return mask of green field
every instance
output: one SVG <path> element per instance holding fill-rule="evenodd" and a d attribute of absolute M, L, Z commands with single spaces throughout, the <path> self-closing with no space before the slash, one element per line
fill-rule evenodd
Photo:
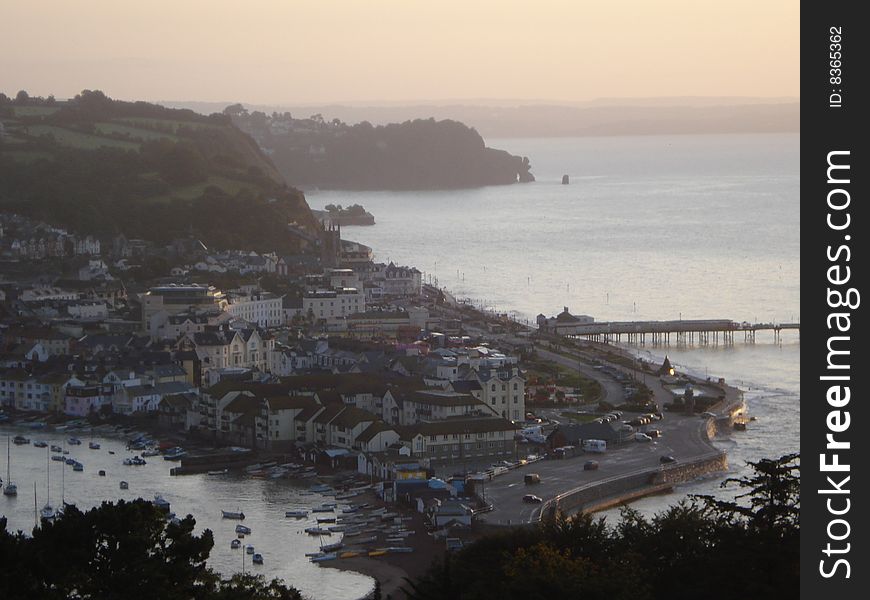
<path fill-rule="evenodd" d="M 45 125 L 31 125 L 26 128 L 27 135 L 35 137 L 46 135 L 52 135 L 57 143 L 63 146 L 84 149 L 95 149 L 101 147 L 113 147 L 130 150 L 138 150 L 141 145 L 137 143 L 111 139 L 89 134 L 74 131 L 55 126 Z"/>
<path fill-rule="evenodd" d="M 144 129 L 114 122 L 100 122 L 95 124 L 95 128 L 98 133 L 105 135 L 128 135 L 130 138 L 145 141 L 157 139 L 167 139 L 177 143 L 179 138 L 172 134 L 150 129 Z"/>
<path fill-rule="evenodd" d="M 59 110 L 60 106 L 17 106 L 12 108 L 14 115 L 20 117 L 25 116 L 45 116 L 53 114 Z"/>
<path fill-rule="evenodd" d="M 17 161 L 24 163 L 31 163 L 41 159 L 53 160 L 53 156 L 49 153 L 45 152 L 25 150 L 6 150 L 3 154 Z"/>
<path fill-rule="evenodd" d="M 177 120 L 153 118 L 137 118 L 131 117 L 114 119 L 113 122 L 118 123 L 123 123 L 135 127 L 141 127 L 146 130 L 156 133 L 160 133 L 173 134 L 177 133 L 179 128 L 200 129 L 222 129 L 222 126 L 209 123 L 205 123 Z"/>
<path fill-rule="evenodd" d="M 179 187 L 174 188 L 170 193 L 152 197 L 147 200 L 151 203 L 167 204 L 175 200 L 192 200 L 201 196 L 208 187 L 212 186 L 220 188 L 230 195 L 234 195 L 243 189 L 247 188 L 255 193 L 259 193 L 259 188 L 253 184 L 223 177 L 217 176 L 210 176 L 207 181 L 189 186 Z"/>

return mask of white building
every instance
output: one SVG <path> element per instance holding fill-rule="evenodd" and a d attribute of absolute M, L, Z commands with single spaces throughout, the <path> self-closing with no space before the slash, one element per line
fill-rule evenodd
<path fill-rule="evenodd" d="M 357 288 L 336 288 L 332 290 L 319 290 L 307 292 L 303 295 L 302 316 L 306 317 L 310 315 L 316 320 L 331 320 L 344 318 L 351 314 L 365 312 L 366 304 L 363 292 Z"/>
<path fill-rule="evenodd" d="M 277 296 L 270 293 L 263 292 L 239 297 L 231 298 L 227 310 L 231 315 L 263 328 L 278 327 L 285 323 L 285 315 L 282 305 L 284 296 Z"/>

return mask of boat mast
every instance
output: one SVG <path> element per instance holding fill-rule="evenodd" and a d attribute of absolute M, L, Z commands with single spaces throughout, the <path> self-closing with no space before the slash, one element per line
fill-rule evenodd
<path fill-rule="evenodd" d="M 39 524 L 37 506 L 37 498 L 36 494 L 37 490 L 37 485 L 35 480 L 34 483 L 34 513 L 35 527 L 38 527 Z"/>

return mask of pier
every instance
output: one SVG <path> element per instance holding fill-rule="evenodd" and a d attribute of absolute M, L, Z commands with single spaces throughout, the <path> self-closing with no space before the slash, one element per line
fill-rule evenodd
<path fill-rule="evenodd" d="M 800 330 L 800 323 L 758 323 L 740 322 L 724 319 L 709 320 L 634 321 L 592 323 L 573 326 L 573 332 L 565 336 L 573 339 L 582 338 L 591 341 L 607 343 L 624 341 L 629 344 L 660 346 L 674 344 L 678 346 L 695 345 L 704 346 L 733 345 L 736 338 L 742 337 L 744 343 L 755 344 L 758 332 L 773 332 L 773 343 L 780 344 L 783 330 Z"/>

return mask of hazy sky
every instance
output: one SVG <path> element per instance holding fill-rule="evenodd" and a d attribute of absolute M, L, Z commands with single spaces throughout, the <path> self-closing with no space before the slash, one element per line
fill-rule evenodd
<path fill-rule="evenodd" d="M 88 87 L 121 99 L 242 101 L 252 103 L 293 103 L 437 100 L 464 98 L 550 99 L 560 101 L 579 101 L 599 97 L 676 96 L 799 96 L 799 4 L 797 0 L 730 0 L 724 3 L 695 0 L 259 0 L 2 0 L 0 35 L 0 90 L 8 94 L 24 88 L 32 94 L 68 97 Z"/>

